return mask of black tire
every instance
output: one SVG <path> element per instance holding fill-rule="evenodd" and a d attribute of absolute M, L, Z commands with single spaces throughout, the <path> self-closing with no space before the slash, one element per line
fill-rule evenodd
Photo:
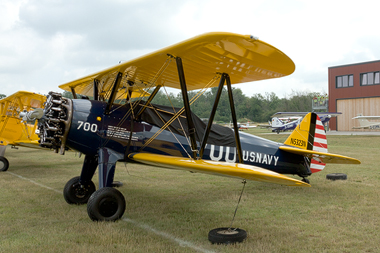
<path fill-rule="evenodd" d="M 218 228 L 211 230 L 208 235 L 208 240 L 213 244 L 233 244 L 237 242 L 243 242 L 245 238 L 246 239 L 247 235 L 247 231 L 237 228 Z"/>
<path fill-rule="evenodd" d="M 96 187 L 92 181 L 90 181 L 84 184 L 80 184 L 80 178 L 79 176 L 71 179 L 67 182 L 64 188 L 63 192 L 64 198 L 68 204 L 75 204 L 79 205 L 86 204 L 91 195 L 96 191 Z"/>
<path fill-rule="evenodd" d="M 326 179 L 332 180 L 336 181 L 334 180 L 345 180 L 347 179 L 347 175 L 343 173 L 330 173 L 332 174 L 327 174 L 326 177 Z"/>
<path fill-rule="evenodd" d="M 1 156 L 0 157 L 0 171 L 7 171 L 9 167 L 9 163 L 7 159 L 5 157 Z"/>
<path fill-rule="evenodd" d="M 125 199 L 121 192 L 111 187 L 105 187 L 98 190 L 92 194 L 88 202 L 87 209 L 88 214 L 90 218 L 94 221 L 115 221 L 121 218 L 125 212 L 126 204 Z"/>

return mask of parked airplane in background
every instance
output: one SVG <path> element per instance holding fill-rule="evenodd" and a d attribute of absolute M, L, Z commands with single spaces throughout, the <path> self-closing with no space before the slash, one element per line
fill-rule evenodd
<path fill-rule="evenodd" d="M 121 218 L 125 210 L 126 202 L 120 191 L 111 187 L 113 182 L 117 161 L 135 162 L 162 167 L 231 177 L 244 180 L 253 180 L 293 186 L 311 186 L 306 182 L 282 174 L 295 174 L 304 178 L 323 168 L 325 163 L 361 163 L 357 159 L 328 153 L 326 137 L 318 116 L 313 113 L 306 115 L 304 120 L 284 144 L 271 141 L 238 131 L 237 121 L 231 84 L 241 83 L 281 77 L 291 74 L 295 69 L 294 62 L 278 49 L 254 37 L 228 33 L 207 33 L 144 56 L 62 85 L 59 87 L 72 92 L 75 98 L 78 93 L 94 99 L 65 99 L 59 94 L 52 92 L 48 95 L 43 117 L 39 119 L 39 130 L 42 146 L 52 148 L 64 154 L 67 147 L 86 154 L 80 175 L 69 180 L 64 189 L 65 200 L 71 204 L 87 204 L 87 211 L 90 218 L 96 221 L 102 220 L 113 221 Z M 207 125 L 192 113 L 191 107 L 200 95 L 210 87 L 218 87 Z M 158 90 L 163 86 L 180 89 L 184 105 L 183 109 L 157 105 L 151 103 Z M 212 123 L 225 84 L 227 88 L 234 130 Z M 134 93 L 155 87 L 145 102 L 140 99 L 130 99 Z M 230 229 L 221 228 L 220 236 L 235 237 Z M 97 168 L 99 177 L 99 190 L 96 189 L 92 179 Z M 187 90 L 199 90 L 198 94 L 189 100 Z M 125 103 L 116 105 L 115 100 L 125 99 Z"/>
<path fill-rule="evenodd" d="M 267 127 L 272 129 L 272 132 L 276 132 L 278 133 L 282 131 L 286 131 L 295 129 L 297 125 L 301 122 L 302 118 L 309 112 L 278 112 L 273 115 L 272 116 L 272 121 L 270 125 L 258 125 L 262 127 Z M 316 113 L 320 118 L 321 121 L 324 126 L 326 126 L 326 123 L 332 118 L 330 117 L 335 117 L 341 114 L 342 113 L 334 112 L 316 112 Z M 283 123 L 284 119 L 287 119 L 288 123 Z"/>
<path fill-rule="evenodd" d="M 9 161 L 4 157 L 6 148 L 7 145 L 40 148 L 38 142 L 39 138 L 35 133 L 35 131 L 38 123 L 30 122 L 30 116 L 35 117 L 43 114 L 42 109 L 39 111 L 33 109 L 42 108 L 46 98 L 45 96 L 25 91 L 20 91 L 0 100 L 0 171 L 6 171 L 9 167 Z"/>
<path fill-rule="evenodd" d="M 380 129 L 380 122 L 370 121 L 368 120 L 379 120 L 380 118 L 380 116 L 358 116 L 351 119 L 357 119 L 359 122 L 360 127 L 353 127 L 353 129 Z"/>
<path fill-rule="evenodd" d="M 238 123 L 238 126 L 239 130 L 244 130 L 252 128 L 256 128 L 258 126 L 251 124 L 253 123 L 246 122 L 248 123 L 242 124 L 243 123 Z"/>

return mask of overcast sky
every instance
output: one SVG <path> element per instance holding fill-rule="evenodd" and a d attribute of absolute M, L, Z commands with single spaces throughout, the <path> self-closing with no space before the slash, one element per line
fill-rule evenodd
<path fill-rule="evenodd" d="M 258 93 L 274 92 L 280 97 L 289 96 L 293 91 L 320 92 L 328 92 L 328 67 L 376 60 L 380 60 L 380 28 L 379 23 L 380 1 L 371 0 L 352 1 L 320 0 L 316 1 L 304 0 L 182 0 L 82 0 L 0 0 L 0 93 L 9 95 L 19 90 L 25 90 L 45 94 L 51 90 L 60 92 L 59 85 L 114 65 L 121 61 L 129 60 L 206 32 L 219 31 L 253 35 L 278 48 L 286 54 L 295 62 L 296 70 L 291 76 L 277 79 L 236 85 L 248 96 Z"/>

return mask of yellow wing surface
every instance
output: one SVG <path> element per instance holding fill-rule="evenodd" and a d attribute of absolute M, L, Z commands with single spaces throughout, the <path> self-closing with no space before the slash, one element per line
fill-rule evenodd
<path fill-rule="evenodd" d="M 93 95 L 94 80 L 97 80 L 100 94 L 108 93 L 118 73 L 122 73 L 123 78 L 120 85 L 118 97 L 132 84 L 133 91 L 140 92 L 144 89 L 159 85 L 175 88 L 180 88 L 176 63 L 174 57 L 181 57 L 183 64 L 186 78 L 187 90 L 203 89 L 218 73 L 226 73 L 230 75 L 232 84 L 275 78 L 285 76 L 294 72 L 295 68 L 293 61 L 280 50 L 252 36 L 221 32 L 214 32 L 201 35 L 130 61 L 124 62 L 115 66 L 59 86 L 59 87 L 69 92 L 73 88 L 76 93 L 89 96 Z M 218 85 L 217 82 L 211 87 Z"/>
<path fill-rule="evenodd" d="M 206 160 L 196 160 L 188 158 L 145 153 L 134 153 L 129 155 L 130 159 L 143 163 L 151 165 L 169 168 L 209 174 L 232 177 L 242 179 L 280 184 L 290 186 L 311 186 L 308 184 L 301 181 L 272 171 L 249 165 L 234 163 L 221 162 Z"/>
<path fill-rule="evenodd" d="M 6 145 L 10 144 L 15 145 L 24 145 L 38 146 L 37 140 L 39 139 L 35 132 L 36 125 L 28 124 L 24 122 L 21 122 L 20 113 L 25 110 L 28 111 L 32 110 L 36 108 L 43 108 L 43 104 L 47 98 L 42 95 L 30 92 L 24 91 L 20 91 L 11 95 L 0 100 L 0 145 Z"/>
<path fill-rule="evenodd" d="M 324 163 L 349 164 L 360 164 L 361 162 L 357 159 L 341 155 L 340 155 L 312 150 L 300 149 L 300 148 L 285 146 L 280 146 L 279 149 L 292 153 L 298 154 L 306 156 L 310 158 L 315 157 L 313 158 L 318 158 Z"/>

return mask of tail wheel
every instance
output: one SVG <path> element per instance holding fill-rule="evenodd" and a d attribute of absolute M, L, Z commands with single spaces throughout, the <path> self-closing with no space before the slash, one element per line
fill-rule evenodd
<path fill-rule="evenodd" d="M 7 159 L 5 157 L 1 156 L 0 157 L 0 171 L 7 171 L 9 167 L 9 163 Z"/>
<path fill-rule="evenodd" d="M 80 183 L 80 178 L 79 176 L 71 179 L 67 182 L 64 188 L 63 194 L 65 199 L 68 204 L 78 204 L 76 205 L 86 204 L 91 195 L 95 192 L 96 188 L 93 182 L 91 181 L 88 182 L 83 184 Z"/>
<path fill-rule="evenodd" d="M 243 242 L 245 238 L 246 239 L 247 235 L 247 231 L 237 228 L 218 228 L 211 230 L 208 235 L 208 237 L 209 241 L 213 244 L 233 244 L 237 242 Z"/>
<path fill-rule="evenodd" d="M 121 192 L 111 187 L 105 187 L 98 190 L 92 194 L 88 202 L 87 207 L 88 214 L 90 218 L 94 221 L 115 221 L 121 218 L 125 212 L 126 204 L 125 199 Z"/>

